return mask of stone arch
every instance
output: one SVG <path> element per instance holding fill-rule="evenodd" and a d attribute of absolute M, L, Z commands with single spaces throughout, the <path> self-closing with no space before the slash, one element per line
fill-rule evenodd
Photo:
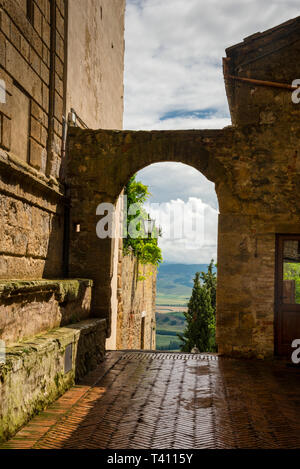
<path fill-rule="evenodd" d="M 116 246 L 111 239 L 99 240 L 96 235 L 96 224 L 99 219 L 96 215 L 96 207 L 103 202 L 117 203 L 119 195 L 132 175 L 145 167 L 155 163 L 167 161 L 184 163 L 198 170 L 208 179 L 215 183 L 220 209 L 227 205 L 221 201 L 226 179 L 226 167 L 224 163 L 232 150 L 233 131 L 229 128 L 224 130 L 158 131 L 146 132 L 101 130 L 94 131 L 75 128 L 70 130 L 68 142 L 68 182 L 71 200 L 69 276 L 86 277 L 94 279 L 93 313 L 108 320 L 108 336 L 110 331 L 112 284 L 114 260 L 114 253 Z M 74 230 L 75 226 L 80 226 L 80 232 Z"/>
<path fill-rule="evenodd" d="M 69 155 L 68 170 L 69 180 L 78 177 L 92 181 L 92 174 L 96 177 L 98 186 L 102 188 L 110 200 L 115 201 L 131 176 L 140 170 L 154 163 L 169 161 L 183 163 L 193 167 L 201 172 L 208 179 L 217 185 L 225 179 L 226 169 L 221 160 L 231 155 L 233 132 L 231 128 L 223 130 L 154 131 L 111 131 L 102 130 L 96 131 L 77 129 L 71 129 L 69 136 Z"/>
<path fill-rule="evenodd" d="M 70 225 L 69 276 L 94 279 L 93 314 L 108 319 L 108 336 L 110 329 L 113 265 L 114 254 L 111 239 L 99 240 L 96 235 L 96 224 L 99 219 L 96 215 L 96 208 L 100 202 L 110 202 L 115 204 L 121 191 L 131 176 L 144 167 L 157 162 L 170 161 L 185 163 L 197 169 L 214 183 L 219 202 L 217 324 L 217 340 L 220 352 L 227 354 L 268 356 L 274 353 L 274 300 L 275 234 L 282 232 L 300 232 L 297 215 L 289 211 L 289 205 L 298 203 L 295 197 L 296 173 L 291 173 L 288 166 L 277 165 L 276 161 L 289 152 L 293 152 L 293 141 L 286 145 L 286 138 L 282 139 L 280 129 L 255 125 L 247 128 L 229 127 L 221 130 L 159 131 L 127 131 L 70 129 L 68 140 L 68 156 L 67 179 L 71 202 Z M 270 137 L 278 137 L 276 149 L 270 152 Z M 80 225 L 80 232 L 76 232 L 74 225 Z"/>
<path fill-rule="evenodd" d="M 132 175 L 145 167 L 158 162 L 168 161 L 184 163 L 195 168 L 216 185 L 217 194 L 225 179 L 226 170 L 222 162 L 222 158 L 226 158 L 226 149 L 232 137 L 232 131 L 155 131 L 151 132 L 117 131 L 96 131 L 77 129 L 71 129 L 69 138 L 68 182 L 70 187 L 72 202 L 71 218 L 73 223 L 81 226 L 81 233 L 77 238 L 87 238 L 89 232 L 93 239 L 96 223 L 95 206 L 102 202 L 116 203 L 120 193 Z M 71 272 L 74 260 L 71 255 Z M 74 240 L 77 246 L 79 240 Z M 87 272 L 84 267 L 83 272 Z M 78 272 L 78 268 L 74 268 Z"/>

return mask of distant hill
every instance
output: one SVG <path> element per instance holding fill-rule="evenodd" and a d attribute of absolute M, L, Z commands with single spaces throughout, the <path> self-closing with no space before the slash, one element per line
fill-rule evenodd
<path fill-rule="evenodd" d="M 159 266 L 157 281 L 157 294 L 156 303 L 159 305 L 186 305 L 191 295 L 193 284 L 193 280 L 196 272 L 207 271 L 208 264 L 172 264 L 164 263 Z"/>

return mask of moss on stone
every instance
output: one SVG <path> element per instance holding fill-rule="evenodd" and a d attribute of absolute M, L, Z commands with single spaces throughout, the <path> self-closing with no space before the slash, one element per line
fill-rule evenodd
<path fill-rule="evenodd" d="M 66 279 L 50 280 L 46 279 L 30 280 L 6 279 L 4 280 L 0 280 L 0 297 L 4 298 L 8 298 L 15 295 L 24 294 L 35 292 L 40 292 L 51 291 L 55 293 L 60 301 L 74 301 L 78 296 L 82 287 L 92 286 L 93 284 L 92 280 L 88 279 Z"/>
<path fill-rule="evenodd" d="M 59 299 L 59 301 L 73 301 L 77 299 L 79 295 L 81 284 L 82 283 L 78 280 L 64 280 L 59 283 L 58 293 L 57 296 Z"/>
<path fill-rule="evenodd" d="M 0 365 L 0 406 L 1 410 L 0 421 L 0 441 L 4 441 L 11 437 L 35 415 L 43 410 L 71 387 L 75 381 L 75 372 L 78 379 L 82 378 L 84 373 L 93 365 L 104 359 L 105 343 L 105 321 L 98 319 L 92 319 L 83 321 L 72 326 L 59 328 L 9 348 L 7 352 L 7 359 L 5 364 Z M 64 355 L 66 346 L 73 343 L 73 351 L 74 357 L 73 368 L 69 373 L 64 373 Z M 88 369 L 85 361 L 85 357 L 88 352 L 90 360 Z"/>

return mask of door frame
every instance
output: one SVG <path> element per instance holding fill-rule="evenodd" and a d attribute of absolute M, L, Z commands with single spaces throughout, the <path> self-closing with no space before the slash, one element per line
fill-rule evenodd
<path fill-rule="evenodd" d="M 300 304 L 283 304 L 282 300 L 283 298 L 283 268 L 282 270 L 283 262 L 283 245 L 285 240 L 296 240 L 300 241 L 300 233 L 294 234 L 278 233 L 280 234 L 276 234 L 275 253 L 275 291 L 274 314 L 274 353 L 277 357 L 283 355 L 279 353 L 280 327 L 279 321 L 281 318 L 280 313 L 282 313 L 283 308 L 287 309 L 289 312 L 293 312 L 300 311 Z"/>

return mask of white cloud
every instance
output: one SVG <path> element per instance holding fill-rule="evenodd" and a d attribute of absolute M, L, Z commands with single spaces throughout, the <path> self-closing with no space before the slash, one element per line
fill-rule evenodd
<path fill-rule="evenodd" d="M 217 127 L 228 125 L 228 107 L 225 93 L 222 70 L 222 56 L 225 56 L 225 48 L 242 41 L 244 37 L 259 31 L 263 31 L 299 14 L 299 0 L 275 0 L 263 3 L 258 0 L 171 0 L 127 0 L 126 26 L 125 85 L 125 111 L 124 128 L 143 129 L 188 128 L 201 128 L 206 127 L 201 119 L 182 118 L 165 121 L 160 120 L 167 112 L 180 110 L 189 111 L 208 109 L 214 110 L 218 118 L 208 123 Z"/>
<path fill-rule="evenodd" d="M 209 263 L 212 258 L 216 259 L 218 211 L 207 204 L 203 203 L 200 198 L 191 197 L 185 202 L 179 198 L 162 204 L 146 204 L 146 210 L 150 215 L 162 229 L 162 237 L 159 238 L 159 245 L 162 249 L 164 260 L 167 262 L 175 262 L 188 264 L 203 263 Z"/>
<path fill-rule="evenodd" d="M 222 60 L 226 48 L 240 42 L 246 37 L 259 31 L 263 31 L 299 15 L 299 0 L 275 0 L 263 3 L 259 0 L 127 0 L 125 39 L 125 105 L 124 128 L 141 130 L 222 128 L 230 124 L 229 114 L 222 71 Z M 169 241 L 162 238 L 161 245 L 165 259 L 173 262 L 192 263 L 209 262 L 212 256 L 216 259 L 216 225 L 217 202 L 214 185 L 192 168 L 178 164 L 161 163 L 147 168 L 139 173 L 139 179 L 149 185 L 155 202 L 167 202 L 178 205 L 178 198 L 187 205 L 190 197 L 197 198 L 208 207 L 209 219 L 209 233 L 214 233 L 215 244 L 202 250 L 197 247 L 195 251 L 185 250 L 185 240 Z"/>
<path fill-rule="evenodd" d="M 145 184 L 149 186 L 149 190 L 151 194 L 151 202 L 158 203 L 167 202 L 173 199 L 179 198 L 187 203 L 189 197 L 195 197 L 200 199 L 205 203 L 216 209 L 218 208 L 218 203 L 214 187 L 214 183 L 210 182 L 207 178 L 194 168 L 184 164 L 178 163 L 164 162 L 166 163 L 157 163 L 149 166 L 139 172 L 137 178 Z"/>
<path fill-rule="evenodd" d="M 146 115 L 144 121 L 144 126 L 146 127 L 151 124 L 151 130 L 175 130 L 179 129 L 183 130 L 194 129 L 211 129 L 222 128 L 231 125 L 231 118 L 219 118 L 215 117 L 203 119 L 192 117 L 177 117 L 165 119 L 156 123 L 150 122 L 151 117 L 148 118 L 148 121 Z"/>

